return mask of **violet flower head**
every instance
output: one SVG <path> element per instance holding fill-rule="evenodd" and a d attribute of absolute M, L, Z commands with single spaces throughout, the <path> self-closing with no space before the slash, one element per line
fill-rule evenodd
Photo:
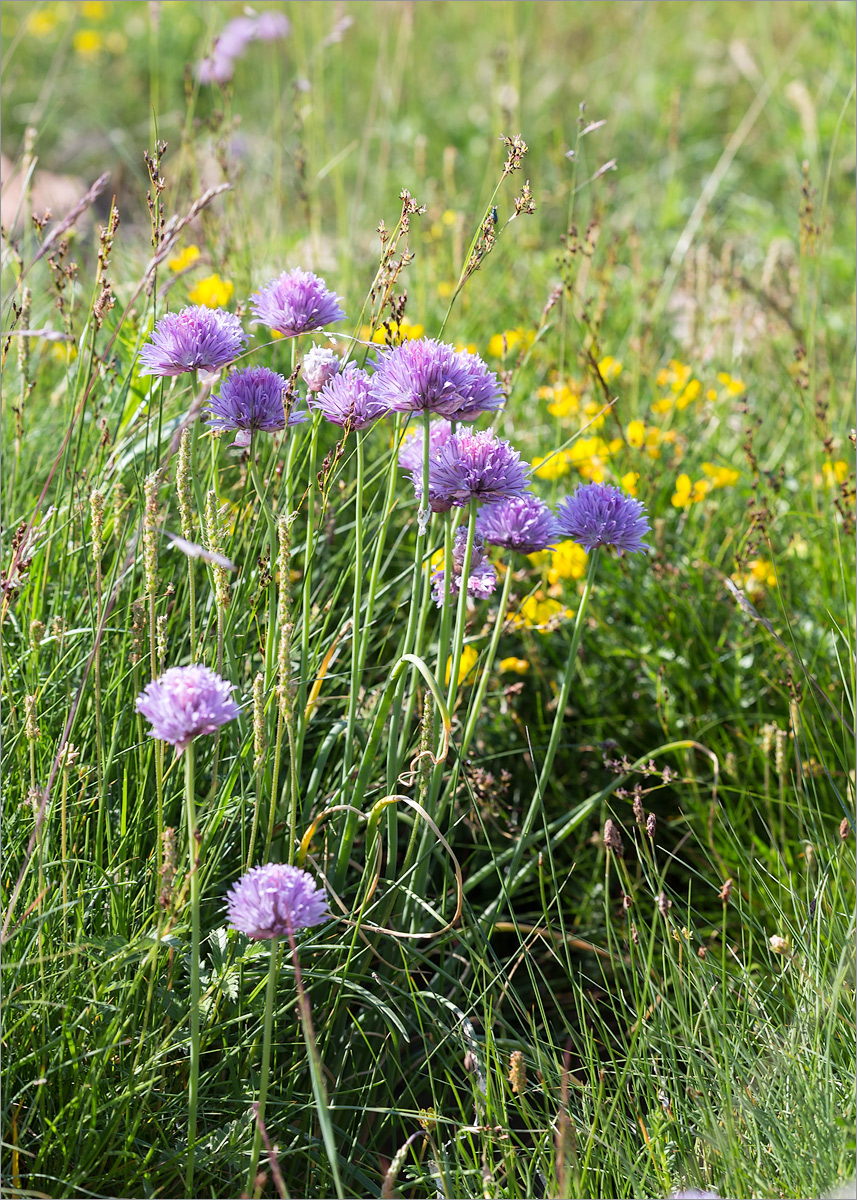
<path fill-rule="evenodd" d="M 473 420 L 479 413 L 496 411 L 504 400 L 498 379 L 477 356 L 432 339 L 422 338 L 408 341 L 387 352 L 381 352 L 375 367 L 374 387 L 392 412 L 430 412 L 457 420 Z"/>
<path fill-rule="evenodd" d="M 278 938 L 324 922 L 330 917 L 327 895 L 308 872 L 290 865 L 275 863 L 269 863 L 249 869 L 233 886 L 227 895 L 227 918 L 230 926 L 255 940 Z"/>
<path fill-rule="evenodd" d="M 252 41 L 274 41 L 288 36 L 291 24 L 285 14 L 267 11 L 253 16 L 242 15 L 228 22 L 216 40 L 212 54 L 197 64 L 196 75 L 201 84 L 224 83 L 232 78 L 235 60 L 242 57 Z"/>
<path fill-rule="evenodd" d="M 339 370 L 341 365 L 339 357 L 330 348 L 319 346 L 313 346 L 304 356 L 301 365 L 301 374 L 307 387 L 310 392 L 318 392 Z"/>
<path fill-rule="evenodd" d="M 477 533 L 474 538 L 467 580 L 467 594 L 479 598 L 485 598 L 493 593 L 497 584 L 496 571 L 486 560 L 483 538 Z M 460 593 L 466 553 L 468 527 L 463 525 L 456 530 L 452 557 L 453 563 L 453 570 L 449 583 L 449 593 L 452 598 Z M 434 572 L 431 577 L 432 595 L 438 607 L 443 607 L 444 595 L 445 571 L 441 569 Z"/>
<path fill-rule="evenodd" d="M 159 679 L 148 684 L 137 700 L 135 709 L 153 725 L 148 735 L 173 744 L 179 756 L 196 737 L 214 733 L 219 727 L 236 718 L 240 711 L 231 694 L 235 685 L 229 683 L 207 667 L 200 665 L 169 668 Z"/>
<path fill-rule="evenodd" d="M 233 361 L 241 351 L 247 339 L 238 317 L 222 309 L 199 306 L 189 306 L 176 313 L 167 313 L 158 321 L 147 342 L 140 351 L 141 375 L 176 376 L 185 372 L 199 369 L 214 372 Z"/>
<path fill-rule="evenodd" d="M 525 494 L 484 508 L 478 513 L 476 528 L 487 543 L 526 554 L 530 554 L 550 548 L 560 538 L 554 514 L 546 503 L 531 493 Z"/>
<path fill-rule="evenodd" d="M 631 497 L 619 487 L 598 483 L 580 484 L 573 494 L 565 498 L 557 507 L 557 526 L 560 534 L 577 542 L 588 551 L 604 546 L 615 546 L 619 552 L 639 552 L 651 548 L 641 540 L 649 530 L 645 507 L 641 502 Z"/>
<path fill-rule="evenodd" d="M 466 427 L 450 437 L 431 460 L 429 478 L 429 503 L 434 512 L 446 511 L 453 506 L 464 507 L 472 498 L 489 505 L 526 493 L 529 483 L 528 468 L 508 441 L 497 438 L 493 430 L 475 432 Z M 412 476 L 417 497 L 422 499 L 422 481 L 420 472 L 413 472 Z"/>
<path fill-rule="evenodd" d="M 282 13 L 268 10 L 259 14 L 256 19 L 255 38 L 261 41 L 273 41 L 283 39 L 289 35 L 291 26 L 288 17 Z"/>
<path fill-rule="evenodd" d="M 251 295 L 252 309 L 257 320 L 286 337 L 292 337 L 321 328 L 345 318 L 345 313 L 339 305 L 339 297 L 327 289 L 324 281 L 313 273 L 296 268 L 289 272 L 284 272 L 257 293 Z"/>
<path fill-rule="evenodd" d="M 232 446 L 249 447 L 254 431 L 275 432 L 286 428 L 284 399 L 288 388 L 287 379 L 265 367 L 250 367 L 229 373 L 221 385 L 219 394 L 211 396 L 207 424 L 218 430 L 236 430 L 236 438 Z M 294 411 L 289 414 L 288 425 L 294 425 L 307 419 L 306 412 Z"/>
<path fill-rule="evenodd" d="M 328 381 L 321 390 L 307 401 L 311 409 L 322 413 L 328 421 L 350 429 L 363 430 L 388 411 L 385 405 L 375 397 L 369 376 L 351 363 Z"/>
<path fill-rule="evenodd" d="M 424 429 L 419 423 L 413 430 L 409 430 L 402 442 L 399 450 L 398 463 L 402 469 L 422 475 L 424 448 Z M 452 435 L 452 426 L 448 420 L 442 419 L 431 423 L 429 430 L 429 452 L 431 458 L 447 443 Z"/>

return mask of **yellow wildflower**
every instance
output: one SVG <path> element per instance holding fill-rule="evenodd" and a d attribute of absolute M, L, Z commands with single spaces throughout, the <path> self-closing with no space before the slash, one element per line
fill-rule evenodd
<path fill-rule="evenodd" d="M 186 247 L 175 257 L 168 260 L 169 269 L 174 272 L 178 272 L 183 270 L 188 267 L 200 257 L 200 252 L 198 247 L 192 244 Z"/>
<path fill-rule="evenodd" d="M 575 414 L 580 410 L 579 398 L 582 388 L 576 380 L 571 383 L 557 383 L 551 388 L 538 390 L 541 398 L 549 398 L 553 401 L 548 406 L 548 413 L 560 418 Z M 548 393 L 547 397 L 542 396 L 544 392 Z"/>
<path fill-rule="evenodd" d="M 500 661 L 499 667 L 501 672 L 513 672 L 522 675 L 527 673 L 530 668 L 530 664 L 528 660 L 522 658 L 512 657 L 508 657 Z"/>
<path fill-rule="evenodd" d="M 646 436 L 646 428 L 644 423 L 637 419 L 630 422 L 626 427 L 625 431 L 628 443 L 632 448 L 639 448 L 643 446 Z"/>
<path fill-rule="evenodd" d="M 221 279 L 220 275 L 216 273 L 199 281 L 196 286 L 189 294 L 189 299 L 195 304 L 215 308 L 224 306 L 230 299 L 234 291 L 234 286 L 231 281 Z"/>
<path fill-rule="evenodd" d="M 621 373 L 623 369 L 623 364 L 612 356 L 609 355 L 602 358 L 598 363 L 598 369 L 603 379 L 608 382 L 617 378 Z"/>
<path fill-rule="evenodd" d="M 494 334 L 488 343 L 488 355 L 497 358 L 502 358 L 506 352 L 511 352 L 519 347 L 524 348 L 531 346 L 535 338 L 535 333 L 531 330 L 526 330 L 519 327 L 515 329 L 507 330 L 502 334 Z"/>
<path fill-rule="evenodd" d="M 711 483 L 712 488 L 721 488 L 734 485 L 740 477 L 740 473 L 736 470 L 727 467 L 715 465 L 707 462 L 703 462 L 702 467 L 703 472 L 707 476 Z"/>
<path fill-rule="evenodd" d="M 537 457 L 532 460 L 533 471 L 536 476 L 543 479 L 556 480 L 567 474 L 569 470 L 568 452 L 558 451 L 546 457 Z"/>
<path fill-rule="evenodd" d="M 104 18 L 109 8 L 109 4 L 102 0 L 85 0 L 80 5 L 80 10 L 83 17 L 88 20 L 98 21 Z"/>
<path fill-rule="evenodd" d="M 766 588 L 775 588 L 777 584 L 777 577 L 772 563 L 763 559 L 754 559 L 747 563 L 747 569 L 744 573 L 736 572 L 731 577 L 736 584 L 743 589 L 751 596 L 758 596 L 764 592 Z"/>
<path fill-rule="evenodd" d="M 699 397 L 701 390 L 701 384 L 699 380 L 695 379 L 691 379 L 687 385 L 682 390 L 677 398 L 676 403 L 678 409 L 682 410 Z"/>
<path fill-rule="evenodd" d="M 437 296 L 442 299 L 447 299 L 451 297 L 455 289 L 455 285 L 453 282 L 445 281 L 440 281 L 437 285 Z"/>
<path fill-rule="evenodd" d="M 674 405 L 674 400 L 670 397 L 666 397 L 653 402 L 651 406 L 651 411 L 659 415 L 671 411 Z"/>
<path fill-rule="evenodd" d="M 413 340 L 422 337 L 425 328 L 420 324 L 412 323 L 405 319 L 400 323 L 393 321 L 389 322 L 390 329 L 395 345 L 407 340 Z M 386 328 L 382 325 L 373 334 L 371 340 L 377 344 L 386 344 L 387 338 Z M 367 339 L 370 332 L 369 326 L 363 326 L 362 332 Z"/>
<path fill-rule="evenodd" d="M 449 226 L 453 226 L 456 222 L 457 218 L 457 214 L 452 210 L 446 209 L 441 217 L 442 224 Z"/>
<path fill-rule="evenodd" d="M 588 419 L 587 424 L 587 429 L 596 430 L 600 428 L 604 425 L 606 418 L 606 414 L 601 410 L 605 407 L 600 401 L 590 400 L 584 404 L 583 411 L 585 415 Z"/>
<path fill-rule="evenodd" d="M 706 400 L 713 401 L 717 399 L 717 393 L 716 389 L 710 388 L 706 391 Z"/>
<path fill-rule="evenodd" d="M 620 486 L 632 496 L 637 496 L 637 485 L 640 475 L 636 472 L 628 472 L 620 478 Z"/>
<path fill-rule="evenodd" d="M 673 507 L 688 507 L 693 503 L 703 500 L 709 489 L 709 481 L 701 480 L 693 483 L 688 475 L 684 473 L 678 476 L 676 483 L 676 490 L 671 500 Z"/>
<path fill-rule="evenodd" d="M 30 13 L 27 19 L 27 31 L 37 37 L 44 37 L 49 35 L 57 25 L 57 17 L 54 11 L 43 9 L 35 12 Z"/>
<path fill-rule="evenodd" d="M 848 478 L 848 464 L 844 461 L 840 460 L 833 463 L 825 462 L 822 467 L 825 484 L 830 487 L 834 487 L 843 483 Z"/>
<path fill-rule="evenodd" d="M 458 341 L 454 343 L 455 348 L 458 352 L 465 350 L 469 353 L 474 354 L 478 353 L 477 347 L 475 343 L 471 342 L 466 343 Z"/>
<path fill-rule="evenodd" d="M 558 544 L 556 548 L 550 555 L 550 563 L 547 573 L 547 578 L 550 585 L 554 585 L 565 579 L 581 579 L 586 572 L 587 555 L 583 547 L 571 540 L 564 540 Z"/>
<path fill-rule="evenodd" d="M 478 661 L 479 653 L 473 646 L 465 645 L 462 650 L 458 674 L 458 685 L 460 686 L 468 677 Z M 449 684 L 452 667 L 452 655 L 447 660 L 445 679 L 447 685 Z"/>
<path fill-rule="evenodd" d="M 81 57 L 91 59 L 98 55 L 104 44 L 101 34 L 94 30 L 82 29 L 75 33 L 72 40 L 73 48 Z"/>
<path fill-rule="evenodd" d="M 564 620 L 573 618 L 574 614 L 573 610 L 563 606 L 559 601 L 546 596 L 540 589 L 524 600 L 518 613 L 508 613 L 508 619 L 517 627 L 523 627 L 543 632 L 548 632 L 555 628 Z"/>
<path fill-rule="evenodd" d="M 746 389 L 746 384 L 739 378 L 735 378 L 725 372 L 720 372 L 716 377 L 730 395 L 737 396 L 743 393 Z"/>

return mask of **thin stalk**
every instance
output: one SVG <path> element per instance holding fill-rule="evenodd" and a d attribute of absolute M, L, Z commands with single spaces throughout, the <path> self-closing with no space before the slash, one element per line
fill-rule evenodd
<path fill-rule="evenodd" d="M 276 807 L 284 725 L 284 716 L 282 700 L 278 706 L 278 714 L 273 765 L 272 781 L 268 821 L 265 845 L 264 858 L 265 862 L 269 861 L 275 823 Z"/>
<path fill-rule="evenodd" d="M 358 429 L 355 434 L 356 442 L 355 546 L 355 571 L 353 592 L 351 673 L 347 715 L 347 726 L 343 762 L 343 786 L 347 785 L 348 775 L 351 767 L 353 743 L 360 681 L 361 651 L 360 620 L 361 596 L 364 567 L 363 493 L 364 485 L 364 457 L 363 434 Z"/>
<path fill-rule="evenodd" d="M 277 559 L 278 547 L 276 528 L 270 505 L 266 497 L 255 459 L 255 438 L 249 449 L 249 464 L 250 474 L 262 511 L 268 537 L 270 559 L 269 564 L 270 573 L 268 625 L 265 644 L 265 686 L 270 687 L 272 683 L 275 660 L 275 635 L 277 598 L 276 594 L 275 565 Z"/>
<path fill-rule="evenodd" d="M 250 1165 L 246 1190 L 248 1196 L 258 1195 L 256 1188 L 256 1177 L 261 1146 L 261 1133 L 260 1122 L 264 1123 L 270 1064 L 272 1031 L 279 957 L 279 938 L 273 937 L 270 942 L 270 953 L 266 995 L 263 1035 L 262 1063 L 257 1108 L 258 1119 L 256 1125 L 251 1152 Z"/>
<path fill-rule="evenodd" d="M 312 556 L 315 531 L 314 522 L 314 494 L 317 459 L 317 449 L 318 427 L 320 418 L 315 418 L 310 436 L 309 473 L 307 496 L 307 517 L 304 559 L 304 575 L 302 593 L 302 611 L 300 673 L 298 692 L 297 711 L 299 715 L 305 713 L 309 668 L 309 657 L 311 605 Z"/>
<path fill-rule="evenodd" d="M 476 529 L 477 501 L 471 498 L 468 522 L 466 547 L 459 588 L 453 648 L 447 699 L 447 707 L 452 714 L 458 688 L 458 677 L 465 634 L 468 585 Z"/>
<path fill-rule="evenodd" d="M 194 1153 L 197 1130 L 197 1110 L 200 1062 L 200 1028 L 199 1017 L 200 995 L 200 893 L 199 889 L 201 841 L 196 838 L 195 785 L 195 747 L 192 741 L 185 750 L 185 783 L 188 836 L 189 871 L 191 914 L 191 956 L 190 971 L 191 993 L 190 1028 L 190 1067 L 188 1093 L 188 1144 L 186 1174 L 186 1192 L 189 1197 L 194 1196 Z"/>

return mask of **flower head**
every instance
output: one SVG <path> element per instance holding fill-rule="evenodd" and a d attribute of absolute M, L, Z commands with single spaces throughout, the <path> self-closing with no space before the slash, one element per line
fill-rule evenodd
<path fill-rule="evenodd" d="M 236 430 L 238 435 L 232 445 L 244 447 L 249 446 L 252 435 L 255 431 L 274 432 L 284 429 L 286 425 L 284 402 L 288 384 L 284 377 L 264 367 L 251 367 L 230 373 L 221 385 L 219 395 L 211 396 L 207 424 L 218 430 Z M 295 411 L 289 414 L 288 425 L 294 425 L 307 419 L 307 413 Z"/>
<path fill-rule="evenodd" d="M 553 546 L 558 538 L 558 531 L 555 518 L 548 505 L 531 493 L 525 494 L 482 509 L 477 518 L 477 529 L 487 543 L 526 554 L 536 553 Z"/>
<path fill-rule="evenodd" d="M 403 469 L 422 475 L 424 448 L 424 430 L 420 424 L 407 433 L 401 444 L 398 457 L 399 466 Z M 452 434 L 452 426 L 448 420 L 442 419 L 431 423 L 429 430 L 429 452 L 432 457 L 448 442 Z"/>
<path fill-rule="evenodd" d="M 168 313 L 158 321 L 150 337 L 140 352 L 141 375 L 176 376 L 185 372 L 200 369 L 213 372 L 228 364 L 237 357 L 247 340 L 238 317 L 221 309 L 214 309 L 203 306 L 189 306 L 176 313 Z"/>
<path fill-rule="evenodd" d="M 326 893 L 305 870 L 285 864 L 268 863 L 249 870 L 234 884 L 227 896 L 227 917 L 230 926 L 255 940 L 270 939 L 283 936 L 325 922 L 330 916 Z"/>
<path fill-rule="evenodd" d="M 313 346 L 305 355 L 301 364 L 301 373 L 309 392 L 318 392 L 340 369 L 340 359 L 330 348 L 319 346 Z"/>
<path fill-rule="evenodd" d="M 259 292 L 251 296 L 253 313 L 259 321 L 286 337 L 293 337 L 344 319 L 345 313 L 339 306 L 340 298 L 326 288 L 324 281 L 311 272 L 295 269 L 290 272 L 283 272 Z"/>
<path fill-rule="evenodd" d="M 274 12 L 265 12 L 254 16 L 241 15 L 228 22 L 217 39 L 211 56 L 201 61 L 197 66 L 197 76 L 201 84 L 220 83 L 225 82 L 232 78 L 234 60 L 243 56 L 251 42 L 255 40 L 272 41 L 288 36 L 291 24 L 285 14 Z"/>
<path fill-rule="evenodd" d="M 458 351 L 452 346 L 432 339 L 423 338 L 407 341 L 390 351 L 380 353 L 374 382 L 379 398 L 383 399 L 391 411 L 407 412 L 428 411 L 460 421 L 470 421 L 483 412 L 495 411 L 502 404 L 503 396 L 497 376 L 490 371 L 478 356 L 465 350 Z"/>
<path fill-rule="evenodd" d="M 214 733 L 220 726 L 238 717 L 240 709 L 231 696 L 234 686 L 205 666 L 192 666 L 170 668 L 158 680 L 150 682 L 138 698 L 135 707 L 151 724 L 150 736 L 172 743 L 180 755 L 197 736 Z"/>
<path fill-rule="evenodd" d="M 584 546 L 588 552 L 602 546 L 614 546 L 621 552 L 641 552 L 649 547 L 641 540 L 649 530 L 644 504 L 631 497 L 620 488 L 599 483 L 580 484 L 573 494 L 565 498 L 557 507 L 557 520 L 559 532 Z"/>
<path fill-rule="evenodd" d="M 467 580 L 467 593 L 475 597 L 484 598 L 492 594 L 496 587 L 497 580 L 494 568 L 486 561 L 483 538 L 477 534 L 474 538 L 471 555 Z M 453 569 L 449 582 L 449 596 L 457 596 L 460 591 L 466 553 L 467 535 L 468 531 L 466 526 L 462 525 L 456 530 L 452 557 Z M 434 572 L 431 578 L 432 595 L 438 607 L 443 607 L 445 584 L 445 571 L 441 569 Z"/>
<path fill-rule="evenodd" d="M 331 379 L 308 402 L 311 410 L 322 412 L 326 419 L 341 426 L 357 430 L 365 428 L 387 412 L 386 405 L 375 397 L 371 385 L 370 377 L 351 363 Z"/>
<path fill-rule="evenodd" d="M 492 430 L 477 432 L 467 428 L 451 436 L 431 460 L 429 479 L 429 502 L 433 511 L 446 511 L 453 506 L 463 507 L 472 499 L 490 504 L 523 494 L 528 488 L 528 471 L 519 454 L 507 441 L 497 438 Z M 417 496 L 422 497 L 422 475 L 414 471 L 412 475 Z"/>

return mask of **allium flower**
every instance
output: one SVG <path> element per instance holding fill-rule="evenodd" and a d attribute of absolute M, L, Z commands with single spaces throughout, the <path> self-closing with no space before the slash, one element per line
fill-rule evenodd
<path fill-rule="evenodd" d="M 185 372 L 200 369 L 213 372 L 230 363 L 237 357 L 247 340 L 238 317 L 221 309 L 214 309 L 203 306 L 189 306 L 176 313 L 168 313 L 158 321 L 147 343 L 141 349 L 140 360 L 143 365 L 140 375 L 176 376 Z"/>
<path fill-rule="evenodd" d="M 497 437 L 492 430 L 475 432 L 471 429 L 463 429 L 450 437 L 431 460 L 429 479 L 429 503 L 434 512 L 446 511 L 454 505 L 463 508 L 472 498 L 490 504 L 523 494 L 528 488 L 528 469 L 510 443 Z M 417 497 L 422 499 L 422 482 L 420 473 L 414 472 L 412 476 Z"/>
<path fill-rule="evenodd" d="M 222 725 L 236 718 L 240 710 L 231 695 L 234 687 L 204 665 L 169 668 L 160 679 L 149 683 L 137 700 L 136 708 L 151 724 L 150 736 L 171 743 L 180 755 L 197 736 L 213 733 Z"/>
<path fill-rule="evenodd" d="M 291 337 L 320 328 L 345 318 L 345 313 L 339 306 L 340 297 L 329 291 L 322 280 L 313 273 L 295 269 L 290 272 L 284 272 L 257 293 L 251 296 L 253 313 L 259 321 L 286 337 Z"/>
<path fill-rule="evenodd" d="M 220 393 L 211 397 L 207 424 L 218 430 L 236 430 L 238 435 L 232 445 L 242 447 L 250 446 L 252 434 L 257 431 L 274 432 L 284 429 L 286 425 L 284 399 L 288 386 L 284 377 L 264 367 L 251 367 L 230 373 L 221 384 Z M 307 419 L 306 412 L 294 411 L 289 414 L 288 425 L 294 425 Z"/>
<path fill-rule="evenodd" d="M 255 40 L 272 41 L 287 37 L 290 31 L 290 22 L 284 14 L 273 12 L 265 12 L 256 16 L 239 16 L 228 22 L 217 39 L 212 55 L 198 63 L 196 71 L 199 82 L 205 84 L 225 82 L 232 78 L 234 60 L 243 56 L 251 42 Z"/>
<path fill-rule="evenodd" d="M 486 560 L 483 540 L 478 534 L 474 538 L 471 555 L 470 568 L 467 580 L 467 593 L 475 597 L 484 598 L 492 594 L 496 587 L 497 581 L 495 570 Z M 461 581 L 466 553 L 467 535 L 467 526 L 461 526 L 456 530 L 453 551 L 453 571 L 449 584 L 449 596 L 457 596 L 461 589 Z M 445 583 L 445 571 L 441 569 L 434 572 L 431 578 L 433 598 L 439 608 L 443 606 Z"/>
<path fill-rule="evenodd" d="M 376 368 L 374 383 L 378 396 L 384 400 L 391 411 L 408 412 L 427 411 L 458 420 L 473 420 L 479 413 L 493 411 L 500 407 L 503 397 L 498 379 L 477 356 L 432 339 L 422 338 L 408 341 L 387 352 L 381 352 Z"/>
<path fill-rule="evenodd" d="M 326 894 L 307 871 L 286 864 L 268 863 L 249 870 L 234 884 L 227 896 L 227 917 L 230 926 L 255 940 L 271 939 L 325 922 L 330 916 Z"/>
<path fill-rule="evenodd" d="M 535 553 L 553 547 L 559 536 L 556 520 L 549 506 L 530 492 L 482 509 L 477 517 L 477 530 L 488 543 L 526 554 Z"/>
<path fill-rule="evenodd" d="M 600 483 L 580 484 L 573 494 L 561 501 L 557 508 L 557 524 L 560 533 L 584 546 L 588 552 L 602 546 L 615 546 L 619 552 L 641 552 L 649 547 L 641 540 L 649 530 L 644 504 L 630 496 L 620 488 Z"/>
<path fill-rule="evenodd" d="M 307 401 L 313 411 L 321 411 L 326 419 L 338 425 L 361 431 L 387 412 L 386 406 L 376 398 L 372 390 L 370 377 L 353 364 L 348 364 L 342 371 L 329 380 L 316 395 Z"/>
<path fill-rule="evenodd" d="M 304 357 L 301 364 L 301 374 L 307 387 L 310 392 L 318 392 L 340 369 L 340 359 L 330 348 L 318 346 L 313 346 Z"/>
<path fill-rule="evenodd" d="M 399 451 L 398 459 L 399 465 L 402 469 L 417 473 L 421 478 L 423 466 L 424 442 L 424 431 L 421 424 L 406 434 Z M 429 433 L 430 456 L 434 456 L 440 448 L 448 442 L 452 434 L 452 426 L 448 420 L 442 419 L 431 423 Z"/>

